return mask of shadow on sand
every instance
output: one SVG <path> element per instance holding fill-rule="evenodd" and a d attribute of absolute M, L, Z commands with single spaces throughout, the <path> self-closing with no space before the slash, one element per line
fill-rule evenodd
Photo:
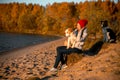
<path fill-rule="evenodd" d="M 97 53 L 101 50 L 103 43 L 103 41 L 99 41 L 95 43 L 89 50 L 85 50 L 84 53 L 84 54 L 89 56 L 93 56 L 97 54 L 99 54 Z"/>

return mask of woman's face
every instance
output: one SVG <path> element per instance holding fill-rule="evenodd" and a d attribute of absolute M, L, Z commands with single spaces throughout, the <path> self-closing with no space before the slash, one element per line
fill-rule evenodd
<path fill-rule="evenodd" d="M 77 29 L 80 30 L 81 28 L 81 26 L 78 22 L 77 24 Z"/>

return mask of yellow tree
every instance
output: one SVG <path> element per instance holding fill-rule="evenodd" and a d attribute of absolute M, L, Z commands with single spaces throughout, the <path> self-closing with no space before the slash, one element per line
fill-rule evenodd
<path fill-rule="evenodd" d="M 42 6 L 36 5 L 35 4 L 33 8 L 32 15 L 34 15 L 36 17 L 35 22 L 37 26 L 36 31 L 37 33 L 41 33 L 42 31 L 43 26 L 44 27 L 43 23 L 44 23 L 43 19 L 44 19 L 45 8 Z"/>
<path fill-rule="evenodd" d="M 14 31 L 17 32 L 18 28 L 17 30 L 17 22 L 19 15 L 19 5 L 20 4 L 16 3 L 11 4 L 13 5 L 11 9 L 11 26 L 12 26 Z"/>

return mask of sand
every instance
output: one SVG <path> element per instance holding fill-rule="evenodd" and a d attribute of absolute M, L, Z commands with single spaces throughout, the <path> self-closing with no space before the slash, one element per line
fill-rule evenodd
<path fill-rule="evenodd" d="M 65 38 L 63 38 L 58 40 L 57 40 L 42 44 L 38 44 L 36 45 L 23 48 L 19 49 L 9 52 L 3 53 L 5 54 L 0 55 L 0 80 L 120 80 L 120 43 L 114 44 L 104 44 L 102 48 L 97 55 L 91 56 L 87 56 L 87 55 L 82 58 L 83 59 L 73 65 L 68 67 L 68 68 L 61 70 L 60 69 L 56 75 L 51 74 L 48 75 L 49 70 L 53 67 L 53 66 L 56 54 L 56 47 L 59 46 L 63 45 Z M 32 79 L 32 78 L 36 78 L 37 79 Z"/>
<path fill-rule="evenodd" d="M 65 38 L 63 38 L 61 39 L 49 42 L 43 44 L 39 44 L 32 46 L 23 48 L 8 52 L 4 53 L 0 55 L 0 79 L 6 79 L 11 80 L 9 79 L 14 80 L 14 79 L 21 80 L 25 80 L 29 78 L 31 76 L 39 76 L 40 79 L 50 68 L 52 68 L 55 58 L 56 54 L 56 50 L 55 50 L 57 46 L 59 46 L 63 45 L 63 42 Z"/>

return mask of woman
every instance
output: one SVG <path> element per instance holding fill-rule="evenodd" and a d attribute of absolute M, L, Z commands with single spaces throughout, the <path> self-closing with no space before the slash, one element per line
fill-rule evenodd
<path fill-rule="evenodd" d="M 64 54 L 77 53 L 81 53 L 82 51 L 82 47 L 84 44 L 85 40 L 87 36 L 87 30 L 86 26 L 88 22 L 87 20 L 79 20 L 77 24 L 77 31 L 76 29 L 77 33 L 76 31 L 77 34 L 75 42 L 74 47 L 67 48 L 66 46 L 61 46 L 57 47 L 56 51 L 57 49 L 57 55 L 54 66 L 53 67 L 50 71 L 52 71 L 56 72 L 57 70 L 57 68 L 60 62 L 61 62 L 62 66 L 62 68 L 66 68 L 67 67 L 63 58 L 65 58 L 63 56 Z"/>

